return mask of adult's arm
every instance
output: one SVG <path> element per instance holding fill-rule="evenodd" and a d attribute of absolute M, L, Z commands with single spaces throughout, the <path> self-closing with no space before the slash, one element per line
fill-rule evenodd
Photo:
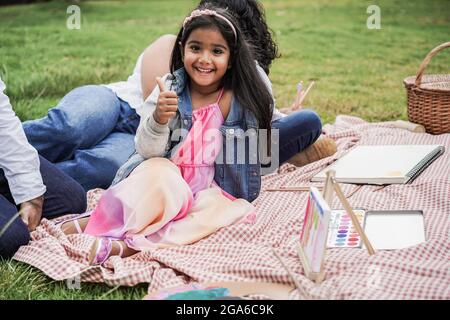
<path fill-rule="evenodd" d="M 161 77 L 170 72 L 170 63 L 172 51 L 174 47 L 176 39 L 175 35 L 168 34 L 160 37 L 144 50 L 141 68 L 141 83 L 144 102 L 156 86 L 156 77 Z"/>
<path fill-rule="evenodd" d="M 1 147 L 0 151 L 0 166 L 3 170 L 15 203 L 20 206 L 21 218 L 31 231 L 35 230 L 40 221 L 42 216 L 43 198 L 46 188 L 43 183 L 40 171 L 40 163 L 37 152 L 28 142 L 19 119 L 15 114 L 10 103 L 9 99 L 4 93 L 5 85 L 0 78 L 0 143 Z"/>
<path fill-rule="evenodd" d="M 6 86 L 0 78 L 0 166 L 3 170 L 9 185 L 11 193 L 16 204 L 20 204 L 38 198 L 44 194 L 46 190 L 40 172 L 40 164 L 37 152 L 28 142 L 19 119 L 13 110 L 8 97 L 4 93 Z"/>

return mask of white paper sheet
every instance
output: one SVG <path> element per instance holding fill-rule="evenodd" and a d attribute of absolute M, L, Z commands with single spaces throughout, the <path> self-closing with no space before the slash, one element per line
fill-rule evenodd
<path fill-rule="evenodd" d="M 401 249 L 420 244 L 420 243 L 425 242 L 424 221 L 422 211 L 370 211 L 366 213 L 365 232 L 368 238 L 375 250 L 386 250 Z"/>

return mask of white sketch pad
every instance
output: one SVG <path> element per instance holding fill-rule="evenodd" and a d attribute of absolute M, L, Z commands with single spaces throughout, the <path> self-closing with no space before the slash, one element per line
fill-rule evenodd
<path fill-rule="evenodd" d="M 420 243 L 425 242 L 424 220 L 422 211 L 368 211 L 366 215 L 365 228 L 365 232 L 368 238 L 375 250 L 386 250 L 401 249 L 420 244 Z"/>

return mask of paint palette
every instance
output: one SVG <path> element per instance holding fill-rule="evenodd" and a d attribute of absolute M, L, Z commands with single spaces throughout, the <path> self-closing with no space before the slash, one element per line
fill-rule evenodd
<path fill-rule="evenodd" d="M 361 238 L 354 227 L 350 217 L 345 210 L 332 210 L 331 215 L 328 233 L 327 244 L 327 248 L 339 248 L 348 247 L 361 248 L 362 244 Z M 362 228 L 364 229 L 365 217 L 365 211 L 363 210 L 353 209 L 354 212 Z"/>

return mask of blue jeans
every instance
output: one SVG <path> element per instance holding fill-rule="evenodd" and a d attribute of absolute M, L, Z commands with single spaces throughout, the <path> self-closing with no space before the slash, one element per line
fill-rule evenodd
<path fill-rule="evenodd" d="M 139 122 L 139 117 L 128 103 L 118 98 L 114 92 L 104 86 L 96 85 L 90 85 L 77 88 L 71 91 L 59 102 L 57 106 L 49 110 L 47 116 L 41 119 L 29 121 L 23 123 L 24 130 L 29 141 L 43 157 L 56 164 L 57 167 L 81 184 L 86 191 L 97 187 L 106 188 L 110 185 L 118 169 L 129 157 L 134 151 L 134 138 Z"/>
<path fill-rule="evenodd" d="M 44 198 L 43 212 L 42 216 L 48 219 L 70 213 L 81 213 L 86 211 L 86 194 L 82 187 L 75 181 L 69 177 L 41 156 L 40 159 L 40 169 L 43 181 L 47 188 Z M 7 229 L 5 233 L 0 238 L 0 258 L 11 258 L 20 246 L 27 244 L 30 238 L 29 232 L 27 227 L 18 216 Z M 18 208 L 14 203 L 10 190 L 3 171 L 0 168 L 0 231 L 14 216 L 17 212 Z"/>
<path fill-rule="evenodd" d="M 320 118 L 313 110 L 304 109 L 293 113 L 285 117 L 279 119 L 272 122 L 272 128 L 279 129 L 279 164 L 280 166 L 296 154 L 302 151 L 315 142 L 319 137 L 322 131 L 322 126 Z"/>

